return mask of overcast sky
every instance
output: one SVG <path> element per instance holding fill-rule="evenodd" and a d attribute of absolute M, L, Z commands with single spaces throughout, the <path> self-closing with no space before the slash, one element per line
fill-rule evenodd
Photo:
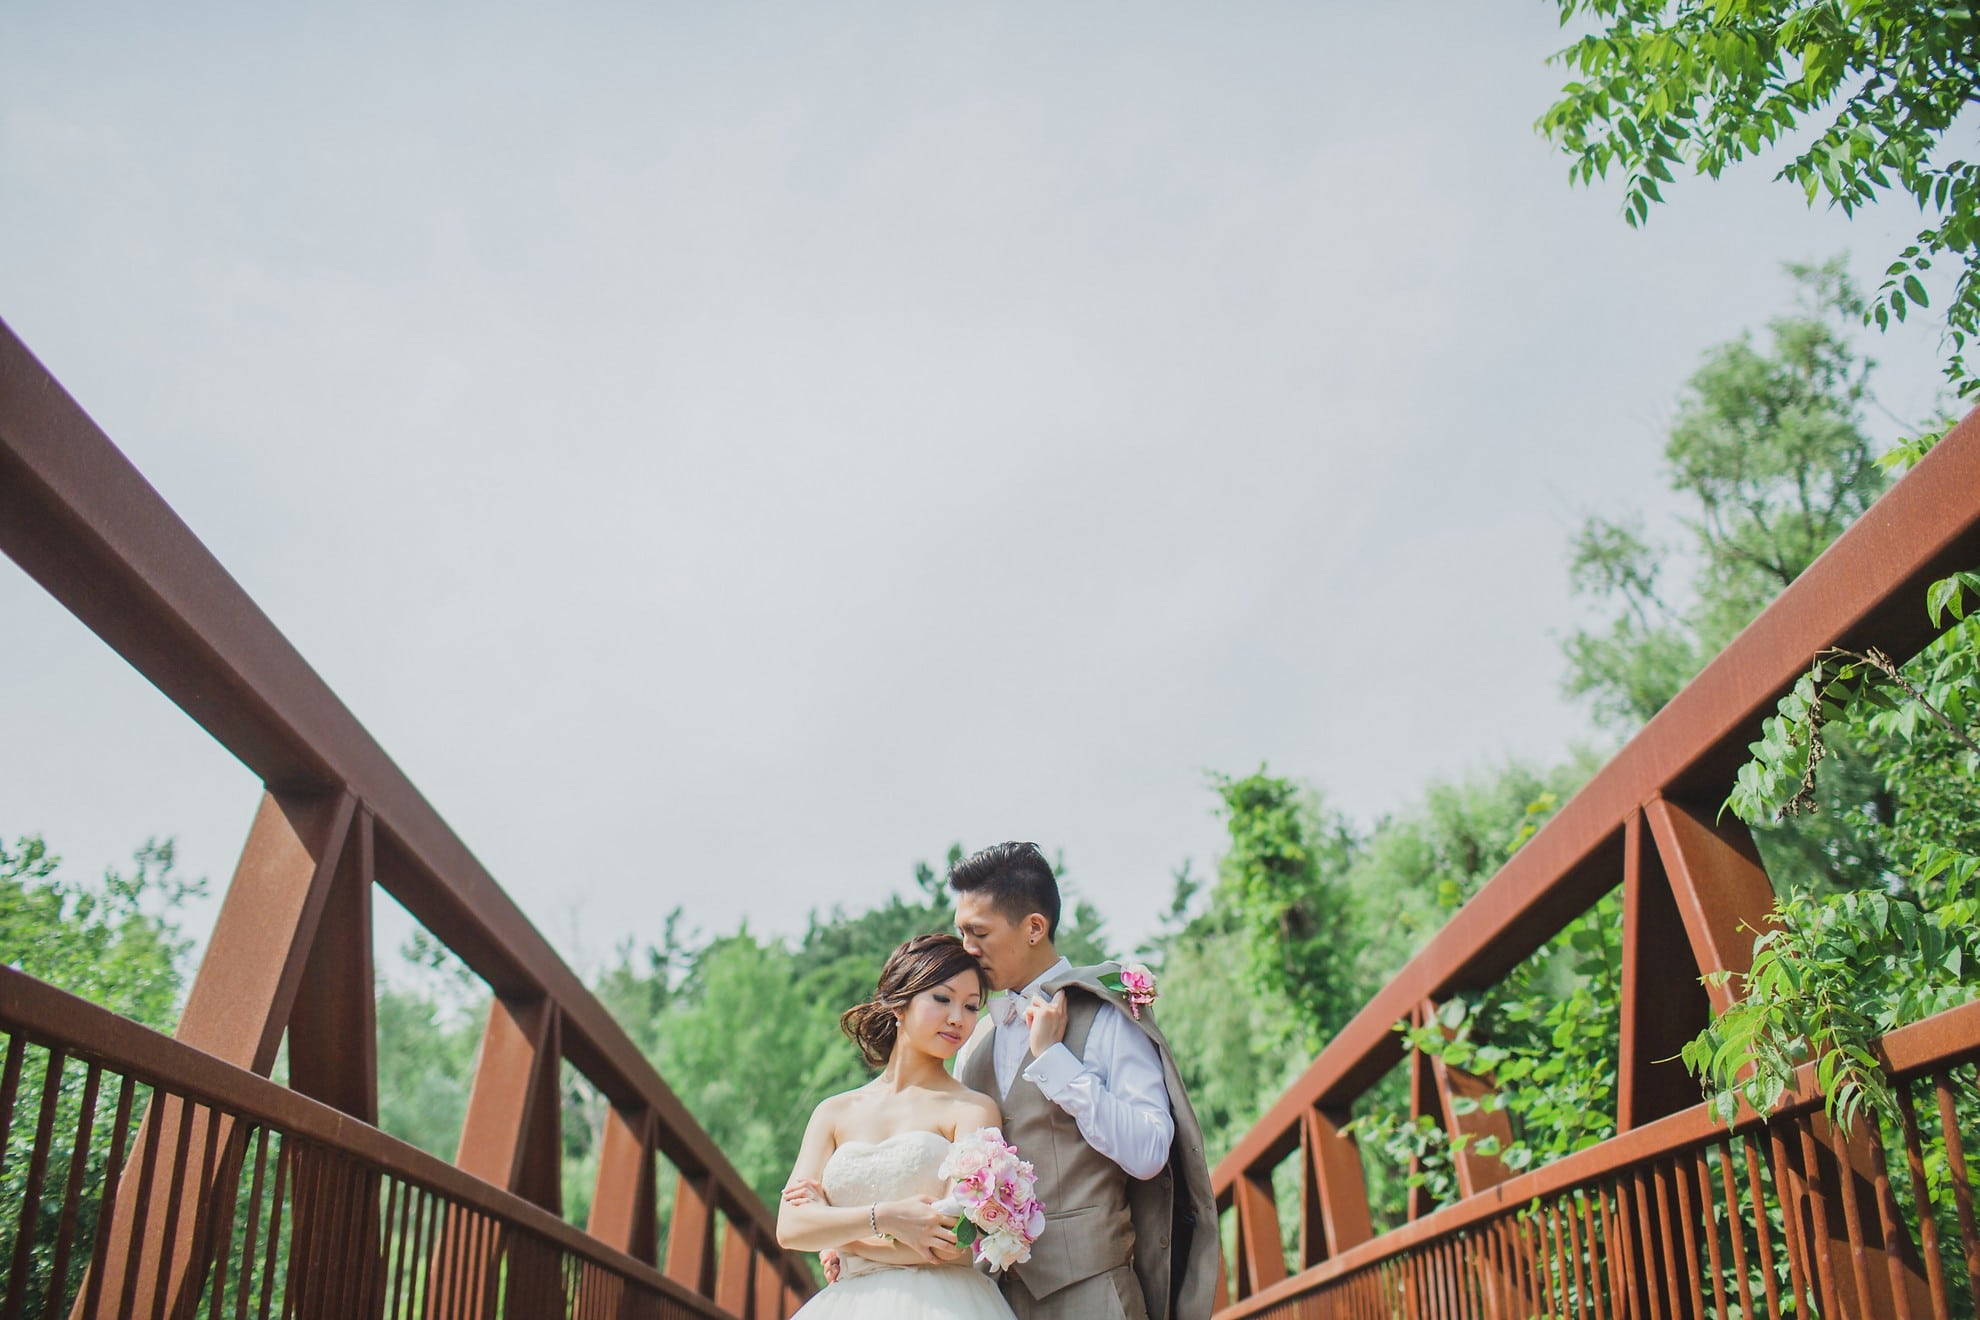
<path fill-rule="evenodd" d="M 1207 873 L 1222 837 L 1205 773 L 1271 765 L 1365 819 L 1405 805 L 1430 778 L 1559 752 L 1589 726 L 1559 695 L 1558 636 L 1577 620 L 1562 566 L 1567 534 L 1590 511 L 1657 512 L 1661 434 L 1702 351 L 1787 307 L 1780 261 L 1845 253 L 1869 283 L 1916 226 L 1894 206 L 1845 222 L 1755 169 L 1677 186 L 1641 234 L 1618 219 L 1619 188 L 1578 189 L 1531 126 L 1565 76 L 1543 62 L 1563 41 L 1552 4 L 561 4 L 122 5 L 14 2 L 0 12 L 0 314 L 162 491 L 572 962 L 591 967 L 622 937 L 653 938 L 676 904 L 703 930 L 801 931 L 808 908 L 873 903 L 947 848 L 1019 836 L 1058 850 L 1125 950 L 1152 926 L 1185 859 Z M 0 835 L 39 831 L 80 870 L 97 871 L 149 835 L 175 835 L 188 868 L 225 883 L 257 799 L 248 773 L 12 566 L 0 563 Z M 1892 406 L 1922 417 L 1936 376 L 1931 332 L 1877 342 Z"/>

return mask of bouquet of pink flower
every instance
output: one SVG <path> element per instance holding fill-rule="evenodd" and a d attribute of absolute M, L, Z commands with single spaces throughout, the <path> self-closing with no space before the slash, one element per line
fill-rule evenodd
<path fill-rule="evenodd" d="M 974 1259 L 987 1262 L 997 1272 L 1030 1259 L 1031 1247 L 1045 1227 L 1045 1211 L 1034 1195 L 1035 1175 L 1032 1164 L 1021 1159 L 997 1127 L 985 1127 L 967 1136 L 958 1137 L 937 1171 L 949 1184 L 948 1194 L 934 1206 L 938 1212 L 960 1216 L 955 1235 L 959 1244 L 971 1245 Z"/>

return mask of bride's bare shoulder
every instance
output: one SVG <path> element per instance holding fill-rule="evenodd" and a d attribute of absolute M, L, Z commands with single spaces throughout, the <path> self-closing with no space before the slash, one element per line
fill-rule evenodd
<path fill-rule="evenodd" d="M 816 1103 L 813 1113 L 813 1121 L 834 1125 L 859 1105 L 863 1088 L 854 1089 L 826 1096 Z"/>
<path fill-rule="evenodd" d="M 991 1096 L 958 1084 L 949 1101 L 954 1121 L 954 1134 L 959 1137 L 984 1126 L 1001 1126 L 1002 1119 L 1000 1107 Z"/>

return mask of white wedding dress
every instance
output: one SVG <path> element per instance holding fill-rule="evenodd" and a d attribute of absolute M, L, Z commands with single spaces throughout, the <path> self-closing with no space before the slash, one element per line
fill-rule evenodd
<path fill-rule="evenodd" d="M 1012 1313 L 994 1281 L 968 1264 L 894 1266 L 846 1254 L 840 1282 L 826 1287 L 803 1306 L 792 1320 L 1013 1320 Z M 821 1178 L 829 1202 L 836 1206 L 858 1206 L 923 1194 L 939 1198 L 946 1192 L 946 1184 L 937 1171 L 953 1142 L 934 1131 L 912 1131 L 897 1134 L 879 1143 L 843 1142 L 828 1159 Z"/>

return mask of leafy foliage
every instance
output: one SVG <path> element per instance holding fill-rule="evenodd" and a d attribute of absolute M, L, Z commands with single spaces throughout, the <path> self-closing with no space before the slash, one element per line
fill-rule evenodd
<path fill-rule="evenodd" d="M 1945 315 L 1946 375 L 1963 394 L 1980 386 L 1962 362 L 1964 350 L 1980 330 L 1980 163 L 1948 158 L 1946 136 L 1972 99 L 1980 64 L 1980 24 L 1972 7 L 1883 0 L 1556 0 L 1563 25 L 1586 18 L 1594 28 L 1554 56 L 1572 77 L 1536 126 L 1573 158 L 1569 178 L 1584 185 L 1615 171 L 1624 177 L 1624 220 L 1641 226 L 1678 168 L 1716 178 L 1728 167 L 1787 143 L 1806 126 L 1814 130 L 1775 177 L 1799 186 L 1811 206 L 1822 197 L 1848 214 L 1895 191 L 1911 199 L 1928 222 L 1891 263 L 1867 313 L 1881 327 L 1929 304 L 1922 275 L 1945 258 L 1955 277 Z"/>
<path fill-rule="evenodd" d="M 0 956 L 20 970 L 160 1031 L 173 1030 L 179 1010 L 189 943 L 176 924 L 179 907 L 205 890 L 203 881 L 178 876 L 172 842 L 149 841 L 135 852 L 130 872 L 107 871 L 95 885 L 62 876 L 59 861 L 39 836 L 26 836 L 9 846 L 0 841 Z M 0 1204 L 12 1208 L 24 1204 L 35 1124 L 20 1119 L 41 1112 L 48 1054 L 34 1046 L 26 1050 L 15 1105 L 16 1120 L 0 1151 Z M 55 1099 L 51 1131 L 71 1134 L 81 1125 L 85 1069 L 72 1064 L 64 1069 Z M 25 1295 L 41 1296 L 51 1269 L 58 1217 L 48 1213 L 34 1227 Z M 115 1108 L 113 1100 L 99 1099 L 92 1124 L 85 1178 L 93 1186 L 103 1178 Z M 44 1186 L 62 1187 L 68 1176 L 75 1151 L 64 1142 L 50 1152 Z M 0 1215 L 0 1259 L 13 1260 L 17 1215 Z M 92 1197 L 77 1208 L 77 1231 L 84 1242 L 95 1228 L 98 1207 Z M 112 1098 L 117 1079 L 107 1078 Z"/>
<path fill-rule="evenodd" d="M 1875 1055 L 1876 1038 L 1896 1027 L 1973 999 L 1980 990 L 1980 732 L 1980 617 L 1968 612 L 1980 599 L 1980 574 L 1966 572 L 1933 584 L 1925 594 L 1928 616 L 1943 632 L 1906 665 L 1897 667 L 1877 649 L 1825 653 L 1765 722 L 1727 806 L 1755 826 L 1814 808 L 1837 729 L 1868 759 L 1886 791 L 1880 803 L 1854 808 L 1847 826 L 1879 836 L 1893 865 L 1878 888 L 1828 893 L 1794 877 L 1760 937 L 1739 1001 L 1684 1050 L 1684 1061 L 1709 1085 L 1716 1109 L 1729 1119 L 1740 1097 L 1763 1111 L 1779 1101 L 1799 1064 L 1812 1060 L 1830 1113 L 1847 1122 L 1867 1109 L 1890 1115 L 1894 1096 Z"/>
<path fill-rule="evenodd" d="M 1514 1171 L 1535 1166 L 1601 1141 L 1614 1133 L 1621 953 L 1620 896 L 1612 893 L 1488 989 L 1445 999 L 1432 1022 L 1397 1024 L 1410 1049 L 1443 1060 L 1447 1065 L 1491 1080 L 1497 1091 L 1483 1106 L 1508 1114 L 1513 1139 L 1507 1144 L 1489 1136 L 1479 1139 L 1477 1153 L 1496 1156 Z M 1423 1187 L 1433 1205 L 1449 1204 L 1459 1195 L 1450 1156 L 1470 1143 L 1470 1136 L 1448 1137 L 1437 1115 L 1408 1116 L 1406 1088 L 1385 1103 L 1370 1105 L 1356 1118 L 1352 1129 L 1393 1168 L 1408 1170 L 1389 1195 L 1399 1197 L 1412 1187 Z M 1528 805 L 1527 825 L 1552 812 L 1551 796 Z M 1400 1217 L 1400 1200 L 1383 1207 L 1392 1222 Z M 1525 842 L 1532 830 L 1517 831 L 1512 851 Z M 1478 1102 L 1459 1099 L 1461 1112 L 1476 1109 Z"/>
<path fill-rule="evenodd" d="M 487 1016 L 489 997 L 486 985 L 425 931 L 416 929 L 400 951 L 400 967 L 392 977 L 378 977 L 375 995 L 380 1129 L 451 1162 L 457 1151 L 481 1035 Z"/>
<path fill-rule="evenodd" d="M 205 881 L 178 875 L 173 841 L 149 841 L 135 851 L 130 872 L 107 871 L 95 886 L 59 875 L 60 861 L 38 836 L 25 836 L 10 847 L 0 840 L 0 957 L 22 971 L 160 1031 L 174 1029 L 184 983 L 184 962 L 192 944 L 176 927 L 175 913 L 187 900 L 205 893 Z"/>
<path fill-rule="evenodd" d="M 1344 819 L 1325 810 L 1315 796 L 1292 782 L 1261 771 L 1243 778 L 1211 777 L 1224 809 L 1230 845 L 1220 864 L 1215 901 L 1226 913 L 1246 952 L 1244 963 L 1258 992 L 1288 1004 L 1292 1013 L 1280 1021 L 1280 1031 L 1313 1046 L 1344 1024 L 1365 998 L 1355 970 L 1361 932 L 1341 877 L 1359 843 Z"/>

